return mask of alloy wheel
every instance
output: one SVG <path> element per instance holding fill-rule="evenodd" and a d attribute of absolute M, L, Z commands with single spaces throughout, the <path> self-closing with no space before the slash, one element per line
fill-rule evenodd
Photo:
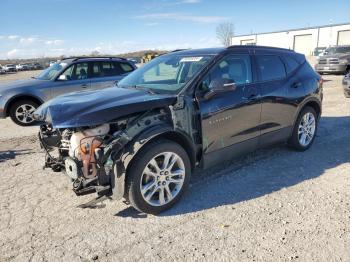
<path fill-rule="evenodd" d="M 316 121 L 315 117 L 311 112 L 307 112 L 301 119 L 299 124 L 298 131 L 298 138 L 300 145 L 302 145 L 304 147 L 308 146 L 311 142 L 315 134 L 316 126 Z"/>
<path fill-rule="evenodd" d="M 18 107 L 15 112 L 16 119 L 20 122 L 24 124 L 28 124 L 34 122 L 33 114 L 36 109 L 33 105 L 27 104 L 23 104 Z"/>
<path fill-rule="evenodd" d="M 167 204 L 173 200 L 177 196 L 181 190 L 183 186 L 185 178 L 185 166 L 183 161 L 180 156 L 175 153 L 171 152 L 164 152 L 159 154 L 150 160 L 144 169 L 142 175 L 140 182 L 140 188 L 141 194 L 143 198 L 149 205 L 154 206 L 162 206 Z"/>

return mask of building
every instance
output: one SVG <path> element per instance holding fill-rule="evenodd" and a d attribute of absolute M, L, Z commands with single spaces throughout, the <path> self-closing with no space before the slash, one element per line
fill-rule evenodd
<path fill-rule="evenodd" d="M 308 55 L 312 55 L 316 47 L 326 47 L 336 45 L 350 45 L 350 23 L 345 23 L 343 24 L 335 24 L 323 26 L 309 27 L 305 28 L 293 29 L 288 30 L 254 34 L 235 36 L 232 39 L 232 45 L 261 45 L 279 47 L 296 50 L 294 51 Z"/>

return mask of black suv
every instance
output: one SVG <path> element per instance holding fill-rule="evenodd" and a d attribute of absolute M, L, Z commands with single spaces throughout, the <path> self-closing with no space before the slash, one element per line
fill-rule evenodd
<path fill-rule="evenodd" d="M 101 196 L 106 195 L 118 200 L 124 196 L 137 210 L 148 213 L 157 213 L 167 209 L 177 202 L 189 184 L 191 173 L 195 168 L 205 168 L 258 148 L 280 142 L 287 142 L 293 148 L 300 151 L 308 149 L 314 141 L 321 112 L 322 90 L 322 79 L 312 68 L 302 55 L 289 50 L 268 47 L 250 46 L 234 46 L 227 48 L 177 51 L 158 57 L 129 75 L 119 82 L 117 88 L 110 88 L 99 91 L 60 96 L 42 105 L 35 113 L 35 119 L 46 122 L 41 126 L 39 135 L 42 146 L 47 150 L 46 167 L 50 167 L 56 171 L 64 170 L 73 181 L 73 189 L 78 196 L 94 192 Z M 51 151 L 58 148 L 58 156 L 54 156 Z"/>

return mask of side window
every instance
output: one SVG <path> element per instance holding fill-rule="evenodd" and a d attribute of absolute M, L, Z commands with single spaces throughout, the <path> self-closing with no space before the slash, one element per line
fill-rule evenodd
<path fill-rule="evenodd" d="M 205 90 L 209 88 L 211 81 L 221 79 L 227 79 L 232 80 L 238 85 L 242 85 L 252 83 L 252 79 L 251 60 L 249 55 L 245 55 L 231 55 L 225 58 L 212 68 L 208 75 L 205 79 L 201 88 Z"/>
<path fill-rule="evenodd" d="M 119 65 L 121 68 L 124 74 L 125 73 L 130 72 L 134 70 L 132 66 L 130 64 L 126 63 L 119 63 Z M 115 63 L 115 66 L 118 66 L 118 63 Z"/>
<path fill-rule="evenodd" d="M 292 56 L 288 55 L 284 55 L 283 57 L 286 65 L 287 73 L 289 74 L 295 70 L 299 67 L 299 64 Z"/>
<path fill-rule="evenodd" d="M 100 62 L 101 71 L 101 75 L 105 77 L 111 76 L 115 75 L 114 68 L 112 64 L 113 63 L 107 62 Z"/>
<path fill-rule="evenodd" d="M 258 70 L 262 81 L 278 80 L 286 77 L 286 72 L 285 67 L 283 63 L 279 57 L 275 55 L 257 55 L 256 57 Z"/>
<path fill-rule="evenodd" d="M 73 70 L 73 69 L 75 65 L 72 65 L 66 69 L 61 75 L 65 75 L 67 80 L 72 80 Z"/>
<path fill-rule="evenodd" d="M 123 73 L 118 64 L 119 63 L 109 62 L 104 62 L 98 61 L 100 62 L 93 62 L 92 71 L 92 77 L 102 77 L 117 76 Z"/>
<path fill-rule="evenodd" d="M 72 65 L 66 69 L 62 75 L 65 75 L 67 80 L 81 80 L 89 78 L 88 77 L 87 71 L 88 73 L 88 63 L 78 63 L 73 65 Z"/>
<path fill-rule="evenodd" d="M 79 64 L 75 64 L 75 69 L 74 67 L 73 73 L 72 80 L 80 80 L 87 79 L 88 77 L 87 73 L 88 71 L 88 63 L 77 63 Z"/>

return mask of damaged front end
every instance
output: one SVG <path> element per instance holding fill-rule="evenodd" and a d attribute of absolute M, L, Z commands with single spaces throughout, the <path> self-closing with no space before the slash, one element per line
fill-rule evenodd
<path fill-rule="evenodd" d="M 137 150 L 137 146 L 141 147 L 144 142 L 140 137 L 135 144 L 135 139 L 151 127 L 158 130 L 163 126 L 172 126 L 172 119 L 169 107 L 166 108 L 149 110 L 145 112 L 136 114 L 114 121 L 108 123 L 95 126 L 72 128 L 53 128 L 51 124 L 45 124 L 40 127 L 39 138 L 42 148 L 46 151 L 45 168 L 52 168 L 55 172 L 64 171 L 73 182 L 73 191 L 78 195 L 84 195 L 96 192 L 100 196 L 110 196 L 114 199 L 121 199 L 124 195 L 124 187 L 126 164 L 131 155 L 132 157 Z M 147 136 L 148 140 L 152 137 Z"/>

